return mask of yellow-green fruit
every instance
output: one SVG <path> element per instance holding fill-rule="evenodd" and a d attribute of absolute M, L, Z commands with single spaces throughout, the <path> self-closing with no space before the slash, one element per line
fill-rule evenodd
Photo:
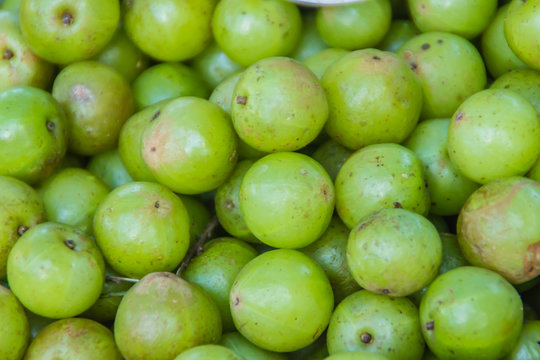
<path fill-rule="evenodd" d="M 208 359 L 217 360 L 242 360 L 242 358 L 236 354 L 231 350 L 223 346 L 215 345 L 207 344 L 209 345 L 202 345 L 194 347 L 184 352 L 177 356 L 174 360 L 204 360 Z"/>
<path fill-rule="evenodd" d="M 29 340 L 29 323 L 23 308 L 17 299 L 10 290 L 0 285 L 0 316 L 2 320 L 2 326 L 0 326 L 0 357 L 4 360 L 21 360 L 25 353 Z"/>
<path fill-rule="evenodd" d="M 504 29 L 506 38 L 510 47 L 519 58 L 531 68 L 540 70 L 540 37 L 536 35 L 540 32 L 540 0 L 511 0 L 505 20 Z"/>

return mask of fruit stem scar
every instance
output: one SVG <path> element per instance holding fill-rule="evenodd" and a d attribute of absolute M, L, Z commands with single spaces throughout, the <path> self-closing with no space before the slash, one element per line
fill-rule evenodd
<path fill-rule="evenodd" d="M 49 131 L 53 131 L 55 128 L 55 123 L 51 121 L 46 121 L 46 126 Z"/>
<path fill-rule="evenodd" d="M 14 54 L 12 50 L 10 49 L 5 49 L 3 53 L 3 59 L 6 60 L 11 60 L 9 59 L 13 58 Z"/>
<path fill-rule="evenodd" d="M 434 328 L 434 321 L 430 321 L 426 323 L 426 329 L 429 330 L 433 330 Z"/>
<path fill-rule="evenodd" d="M 366 332 L 360 335 L 360 339 L 363 344 L 368 344 L 372 343 L 373 340 L 372 335 Z"/>
<path fill-rule="evenodd" d="M 160 206 L 159 201 L 156 201 L 154 205 L 155 208 L 159 208 Z"/>
<path fill-rule="evenodd" d="M 64 241 L 65 247 L 66 245 L 69 249 L 73 250 L 75 247 L 75 242 L 72 240 L 66 240 Z"/>
<path fill-rule="evenodd" d="M 17 230 L 17 234 L 20 236 L 21 236 L 30 228 L 26 227 L 28 226 L 20 225 Z"/>
<path fill-rule="evenodd" d="M 394 209 L 395 208 L 403 209 L 403 207 L 400 202 L 393 202 Z"/>
<path fill-rule="evenodd" d="M 154 115 L 153 114 L 152 121 L 156 119 L 160 115 L 161 111 L 157 111 Z"/>
<path fill-rule="evenodd" d="M 238 296 L 236 297 L 235 298 L 234 306 L 237 306 L 240 302 L 240 300 Z"/>
<path fill-rule="evenodd" d="M 236 100 L 237 104 L 244 105 L 248 104 L 247 103 L 247 97 L 239 96 L 237 96 Z"/>
<path fill-rule="evenodd" d="M 61 20 L 64 25 L 68 26 L 73 24 L 73 16 L 72 14 L 68 12 L 64 12 L 61 17 Z"/>

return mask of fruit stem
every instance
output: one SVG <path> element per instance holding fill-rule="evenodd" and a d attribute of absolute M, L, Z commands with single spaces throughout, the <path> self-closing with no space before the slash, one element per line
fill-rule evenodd
<path fill-rule="evenodd" d="M 136 279 L 123 277 L 112 276 L 108 275 L 106 277 L 106 281 L 110 281 L 118 284 L 122 282 L 136 283 L 140 280 Z"/>
<path fill-rule="evenodd" d="M 127 292 L 128 291 L 124 291 L 120 292 L 114 292 L 102 294 L 100 297 L 101 299 L 105 298 L 116 297 L 123 297 Z"/>
<path fill-rule="evenodd" d="M 210 222 L 206 226 L 202 233 L 197 237 L 195 242 L 191 248 L 189 249 L 176 272 L 176 276 L 180 276 L 185 269 L 189 264 L 193 257 L 200 255 L 203 251 L 204 246 L 206 241 L 210 240 L 214 231 L 219 224 L 217 217 L 214 215 Z"/>

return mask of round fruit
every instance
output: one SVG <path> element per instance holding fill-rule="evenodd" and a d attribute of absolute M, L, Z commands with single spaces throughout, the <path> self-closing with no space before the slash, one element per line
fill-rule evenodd
<path fill-rule="evenodd" d="M 538 182 L 540 182 L 540 156 L 536 163 L 531 169 L 529 173 L 526 175 L 530 178 Z"/>
<path fill-rule="evenodd" d="M 501 276 L 491 271 L 481 268 L 465 266 L 454 269 L 440 276 L 431 284 L 423 298 L 420 307 L 420 320 L 424 337 L 431 351 L 438 357 L 442 359 L 500 359 L 510 352 L 517 340 L 521 331 L 523 315 L 523 306 L 518 292 Z"/>
<path fill-rule="evenodd" d="M 540 358 L 540 321 L 532 321 L 524 323 L 521 334 L 517 343 L 509 354 L 505 358 L 505 360 L 518 360 L 533 359 Z"/>
<path fill-rule="evenodd" d="M 539 54 L 540 48 L 540 39 L 537 35 L 540 31 L 540 0 L 512 0 L 509 6 L 505 21 L 504 28 L 506 38 L 510 47 L 519 58 L 530 67 L 540 71 L 540 58 Z"/>
<path fill-rule="evenodd" d="M 100 296 L 105 276 L 105 264 L 102 255 L 92 239 L 80 231 L 68 225 L 59 224 L 48 222 L 36 226 L 25 232 L 15 244 L 8 258 L 7 273 L 11 289 L 24 306 L 35 314 L 54 319 L 70 317 L 78 315 L 92 306 Z"/>
<path fill-rule="evenodd" d="M 245 360 L 253 359 L 260 360 L 287 360 L 286 355 L 272 352 L 262 349 L 250 342 L 237 332 L 230 332 L 223 335 L 219 344 L 232 350 L 241 357 Z"/>
<path fill-rule="evenodd" d="M 35 54 L 48 61 L 60 64 L 66 64 L 90 58 L 104 48 L 114 34 L 120 20 L 120 2 L 108 0 L 79 0 L 75 2 L 68 0 L 26 0 L 22 2 L 19 14 L 22 33 Z"/>
<path fill-rule="evenodd" d="M 357 351 L 382 355 L 389 359 L 402 360 L 414 360 L 420 358 L 424 350 L 424 345 L 418 317 L 418 310 L 411 301 L 406 298 L 392 298 L 382 295 L 374 294 L 366 290 L 361 290 L 345 298 L 336 308 L 329 325 L 327 336 L 328 349 L 330 354 Z"/>
<path fill-rule="evenodd" d="M 163 360 L 172 359 L 184 351 L 199 345 L 219 342 L 222 330 L 220 316 L 218 309 L 209 296 L 197 285 L 191 284 L 170 273 L 153 273 L 146 276 L 131 288 L 120 303 L 114 325 L 115 341 L 125 359 Z"/>
<path fill-rule="evenodd" d="M 321 37 L 318 31 L 316 23 L 316 11 L 309 11 L 302 14 L 302 31 L 300 39 L 297 44 L 295 50 L 288 56 L 300 62 L 305 61 L 309 57 L 329 47 Z"/>
<path fill-rule="evenodd" d="M 227 179 L 233 170 L 237 160 L 237 140 L 228 115 L 216 105 L 206 100 L 193 97 L 183 97 L 171 100 L 155 113 L 144 131 L 142 138 L 142 156 L 152 175 L 160 182 L 176 192 L 184 194 L 198 194 L 215 189 Z"/>
<path fill-rule="evenodd" d="M 115 188 L 120 186 L 133 180 L 123 164 L 117 149 L 112 150 L 96 155 L 91 158 L 88 164 L 87 169 L 98 178 L 108 185 L 111 188 Z"/>
<path fill-rule="evenodd" d="M 212 219 L 211 214 L 207 207 L 199 200 L 192 196 L 184 195 L 179 195 L 187 211 L 189 217 L 190 223 L 189 227 L 190 237 L 190 246 L 194 243 L 197 237 L 202 234 L 206 227 L 208 223 L 210 223 Z"/>
<path fill-rule="evenodd" d="M 352 153 L 352 151 L 336 142 L 332 140 L 328 140 L 320 146 L 315 151 L 311 157 L 316 160 L 323 166 L 328 173 L 332 180 L 335 181 L 338 173 L 343 164 Z"/>
<path fill-rule="evenodd" d="M 12 87 L 0 93 L 0 133 L 2 137 L 0 144 L 0 175 L 12 176 L 29 183 L 35 183 L 49 176 L 62 159 L 66 151 L 67 143 L 67 122 L 63 111 L 54 98 L 46 91 L 31 87 Z"/>
<path fill-rule="evenodd" d="M 315 241 L 323 234 L 331 220 L 334 209 L 334 187 L 330 178 L 322 166 L 311 158 L 303 154 L 288 152 L 282 152 L 265 156 L 253 164 L 244 176 L 240 189 L 240 206 L 247 226 L 256 238 L 268 245 L 280 248 L 297 248 L 304 247 Z"/>
<path fill-rule="evenodd" d="M 117 188 L 108 195 L 95 212 L 94 221 L 94 230 L 96 241 L 109 265 L 116 271 L 124 275 L 138 278 L 155 271 L 173 271 L 183 258 L 189 246 L 189 216 L 180 198 L 164 186 L 159 184 L 143 182 L 132 182 Z"/>
<path fill-rule="evenodd" d="M 482 91 L 470 97 L 458 109 L 451 120 L 448 136 L 448 151 L 450 159 L 459 172 L 475 182 L 485 184 L 499 178 L 525 174 L 533 165 L 540 155 L 540 119 L 534 108 L 525 98 L 510 90 L 491 89 Z"/>
<path fill-rule="evenodd" d="M 66 359 L 89 360 L 97 359 L 108 360 L 122 360 L 122 357 L 115 344 L 113 335 L 109 329 L 102 325 L 92 320 L 81 318 L 72 318 L 57 321 L 45 327 L 31 343 L 25 356 L 25 360 L 47 360 Z"/>
<path fill-rule="evenodd" d="M 356 152 L 347 159 L 341 168 L 336 179 L 336 209 L 340 217 L 349 228 L 353 228 L 362 218 L 382 208 L 401 207 L 418 213 L 425 216 L 429 212 L 430 202 L 429 194 L 426 187 L 421 163 L 412 151 L 402 146 L 395 144 L 379 144 L 368 146 Z"/>
<path fill-rule="evenodd" d="M 495 89 L 507 89 L 516 92 L 530 102 L 540 116 L 540 72 L 529 69 L 517 69 L 500 76 L 491 84 L 490 88 Z"/>
<path fill-rule="evenodd" d="M 330 113 L 326 128 L 327 133 L 337 142 L 351 149 L 355 150 L 370 144 L 389 142 L 402 142 L 413 130 L 419 118 L 422 107 L 422 88 L 413 73 L 401 59 L 395 54 L 374 49 L 367 49 L 353 52 L 343 57 L 328 68 L 322 79 L 322 84 L 327 93 Z"/>
<path fill-rule="evenodd" d="M 317 12 L 317 27 L 323 40 L 332 47 L 342 48 L 352 50 L 373 47 L 380 42 L 390 27 L 391 17 L 391 6 L 389 0 L 373 0 L 371 1 L 362 1 L 355 4 L 351 4 L 339 6 L 331 6 L 321 7 Z"/>
<path fill-rule="evenodd" d="M 295 250 L 281 249 L 267 252 L 259 256 L 247 264 L 237 277 L 230 294 L 231 311 L 235 325 L 241 334 L 256 345 L 266 350 L 282 352 L 297 350 L 312 343 L 323 333 L 330 319 L 334 304 L 331 286 L 322 268 L 307 256 Z"/>
<path fill-rule="evenodd" d="M 161 61 L 180 61 L 188 59 L 200 53 L 208 44 L 211 40 L 211 30 L 210 26 L 215 0 L 135 0 L 126 2 L 124 17 L 124 24 L 126 33 L 139 48 L 152 57 Z"/>
<path fill-rule="evenodd" d="M 219 47 L 214 41 L 201 53 L 191 61 L 192 66 L 212 89 L 219 85 L 222 81 L 231 75 L 243 69 L 243 67 L 229 58 Z"/>
<path fill-rule="evenodd" d="M 354 352 L 346 352 L 348 353 L 343 353 L 335 354 L 325 358 L 324 360 L 388 360 L 389 358 L 382 355 L 376 353 Z"/>
<path fill-rule="evenodd" d="M 210 345 L 203 345 L 197 346 L 186 351 L 177 356 L 174 360 L 204 360 L 208 359 L 217 360 L 244 360 L 236 354 L 231 350 L 223 346 L 208 344 Z"/>
<path fill-rule="evenodd" d="M 422 86 L 424 94 L 424 104 L 422 112 L 422 119 L 439 118 L 447 118 L 451 117 L 460 104 L 467 98 L 473 94 L 484 89 L 486 82 L 486 70 L 481 56 L 473 44 L 460 36 L 448 33 L 433 32 L 420 34 L 403 44 L 397 52 L 411 68 Z"/>
<path fill-rule="evenodd" d="M 243 66 L 248 66 L 263 58 L 288 55 L 295 47 L 300 37 L 302 22 L 299 10 L 294 4 L 279 0 L 222 0 L 217 5 L 214 12 L 212 22 L 213 34 L 218 45 L 232 60 Z"/>
<path fill-rule="evenodd" d="M 17 299 L 10 290 L 0 285 L 0 317 L 2 320 L 2 325 L 0 328 L 0 358 L 4 360 L 18 360 L 22 359 L 28 345 L 30 331 L 27 317 L 23 308 Z"/>
<path fill-rule="evenodd" d="M 391 22 L 390 28 L 381 42 L 376 47 L 380 49 L 386 51 L 395 52 L 406 42 L 420 33 L 420 32 L 412 20 L 395 20 Z"/>
<path fill-rule="evenodd" d="M 326 71 L 331 65 L 344 56 L 350 53 L 350 51 L 344 49 L 336 48 L 328 48 L 321 51 L 311 56 L 304 61 L 304 65 L 310 69 L 317 77 L 317 78 L 321 79 Z"/>
<path fill-rule="evenodd" d="M 347 260 L 351 273 L 360 286 L 375 293 L 380 293 L 392 296 L 407 296 L 429 284 L 435 277 L 439 269 L 442 257 L 442 244 L 436 228 L 425 217 L 404 209 L 382 209 L 362 219 L 351 231 L 347 245 Z"/>
<path fill-rule="evenodd" d="M 54 82 L 52 93 L 65 110 L 69 124 L 69 148 L 72 152 L 82 155 L 92 155 L 109 150 L 115 147 L 122 126 L 134 111 L 133 98 L 128 82 L 117 72 L 109 66 L 93 61 L 77 62 L 66 67 L 59 73 Z"/>
<path fill-rule="evenodd" d="M 514 284 L 519 284 L 537 277 L 540 272 L 540 224 L 537 219 L 540 212 L 540 183 L 522 177 L 513 177 L 494 181 L 478 189 L 469 199 L 462 209 L 458 219 L 457 232 L 460 245 L 466 258 L 474 265 L 485 267 L 497 272 Z"/>
<path fill-rule="evenodd" d="M 232 103 L 232 120 L 239 137 L 249 145 L 260 151 L 270 152 L 298 150 L 313 141 L 323 128 L 328 116 L 328 105 L 325 93 L 318 79 L 308 68 L 292 59 L 279 57 L 265 59 L 257 62 L 243 72 L 235 88 Z"/>

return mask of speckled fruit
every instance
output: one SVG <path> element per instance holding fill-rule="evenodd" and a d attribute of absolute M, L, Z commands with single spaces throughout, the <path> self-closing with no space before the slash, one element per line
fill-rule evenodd
<path fill-rule="evenodd" d="M 193 97 L 176 98 L 167 103 L 156 113 L 142 135 L 142 157 L 154 177 L 160 182 L 176 192 L 184 194 L 198 194 L 215 189 L 227 179 L 233 170 L 237 160 L 237 139 L 228 115 L 216 105 L 206 100 Z"/>
<path fill-rule="evenodd" d="M 497 78 L 503 74 L 511 70 L 527 68 L 527 65 L 519 59 L 509 46 L 504 33 L 504 24 L 509 5 L 505 5 L 500 7 L 495 16 L 482 35 L 481 43 L 481 47 L 486 67 L 494 78 Z"/>
<path fill-rule="evenodd" d="M 316 160 L 323 166 L 328 173 L 332 180 L 335 181 L 338 173 L 343 164 L 347 159 L 353 152 L 347 148 L 332 140 L 328 140 L 316 149 L 312 156 Z"/>
<path fill-rule="evenodd" d="M 21 360 L 27 348 L 29 340 L 29 323 L 23 308 L 11 291 L 0 285 L 0 316 L 2 319 L 2 325 L 0 328 L 0 357 L 4 360 Z"/>
<path fill-rule="evenodd" d="M 297 61 L 302 62 L 313 55 L 329 47 L 321 37 L 317 28 L 316 21 L 316 11 L 307 11 L 302 13 L 302 33 L 294 51 L 289 56 Z"/>
<path fill-rule="evenodd" d="M 111 188 L 115 188 L 129 182 L 133 181 L 123 164 L 117 149 L 112 150 L 96 155 L 91 158 L 88 164 L 87 169 L 98 178 L 105 183 Z"/>
<path fill-rule="evenodd" d="M 215 0 L 134 0 L 126 2 L 124 17 L 124 25 L 127 34 L 138 47 L 153 58 L 162 61 L 180 61 L 188 59 L 200 53 L 211 40 L 212 33 L 210 26 Z"/>
<path fill-rule="evenodd" d="M 251 246 L 239 240 L 232 238 L 219 238 L 213 240 L 205 245 L 203 252 L 192 260 L 182 275 L 187 281 L 200 285 L 218 306 L 221 316 L 224 330 L 231 331 L 235 329 L 231 315 L 229 303 L 229 296 L 230 290 L 236 277 L 243 267 L 250 261 L 255 258 L 258 254 Z"/>
<path fill-rule="evenodd" d="M 511 0 L 505 20 L 504 29 L 506 38 L 510 47 L 518 57 L 530 67 L 535 69 L 540 70 L 540 37 L 536 36 L 540 31 L 540 0 Z"/>
<path fill-rule="evenodd" d="M 304 247 L 315 241 L 323 234 L 331 220 L 335 202 L 334 187 L 330 178 L 322 166 L 314 160 L 303 154 L 287 152 L 282 152 L 266 156 L 254 163 L 244 176 L 240 189 L 240 205 L 246 224 L 255 237 L 270 246 L 281 248 L 297 248 Z"/>
<path fill-rule="evenodd" d="M 191 284 L 170 273 L 153 273 L 146 276 L 133 286 L 124 297 L 118 309 L 114 327 L 115 340 L 124 358 L 132 360 L 169 360 L 186 350 L 199 345 L 218 342 L 220 338 L 222 329 L 219 310 L 208 295 L 197 285 Z"/>
<path fill-rule="evenodd" d="M 344 56 L 350 53 L 350 51 L 344 49 L 338 48 L 328 48 L 321 51 L 311 56 L 304 61 L 304 65 L 310 69 L 320 80 L 328 68 L 335 62 L 340 59 Z"/>
<path fill-rule="evenodd" d="M 330 114 L 326 127 L 327 133 L 337 142 L 354 150 L 370 144 L 389 142 L 401 142 L 409 135 L 414 128 L 419 118 L 422 107 L 422 88 L 413 73 L 401 59 L 395 54 L 374 49 L 367 49 L 353 52 L 343 57 L 328 68 L 322 79 L 323 88 L 327 91 Z"/>
<path fill-rule="evenodd" d="M 102 255 L 92 239 L 80 231 L 68 225 L 47 222 L 36 226 L 25 232 L 15 244 L 8 259 L 7 274 L 12 291 L 27 309 L 39 315 L 50 318 L 64 318 L 78 315 L 92 306 L 100 296 L 105 276 L 105 264 Z"/>
<path fill-rule="evenodd" d="M 517 343 L 512 350 L 504 359 L 507 360 L 524 360 L 540 358 L 540 321 L 532 321 L 524 323 L 521 334 Z"/>
<path fill-rule="evenodd" d="M 394 20 L 391 24 L 389 29 L 385 36 L 379 44 L 377 44 L 377 48 L 386 51 L 395 52 L 406 42 L 415 36 L 420 34 L 420 30 L 416 26 L 413 21 L 409 20 Z"/>
<path fill-rule="evenodd" d="M 20 236 L 30 228 L 43 221 L 45 217 L 45 213 L 42 201 L 34 189 L 22 181 L 9 177 L 0 176 L 0 275 L 0 279 L 6 279 L 6 269 L 8 256 L 13 246 Z"/>
<path fill-rule="evenodd" d="M 242 360 L 242 358 L 236 354 L 231 350 L 223 346 L 209 344 L 207 345 L 201 345 L 190 349 L 184 352 L 177 356 L 174 360 L 204 360 L 208 359 L 219 360 Z"/>
<path fill-rule="evenodd" d="M 0 11 L 0 33 L 2 36 L 0 39 L 0 92 L 12 86 L 27 85 L 42 88 L 46 88 L 52 80 L 54 67 L 52 65 L 33 54 L 23 37 L 20 30 L 16 12 Z"/>
<path fill-rule="evenodd" d="M 218 188 L 214 199 L 216 214 L 218 218 L 219 222 L 228 233 L 233 236 L 246 241 L 255 243 L 259 242 L 247 227 L 240 206 L 240 201 L 239 197 L 240 187 L 245 174 L 254 162 L 250 160 L 245 160 L 238 163 L 235 169 L 227 181 Z"/>
<path fill-rule="evenodd" d="M 236 279 L 230 293 L 230 305 L 234 323 L 241 334 L 256 345 L 267 350 L 281 352 L 297 350 L 314 342 L 322 333 L 328 324 L 334 304 L 331 286 L 322 268 L 307 256 L 295 250 L 281 249 L 267 252 L 254 259 L 244 267 Z"/>
<path fill-rule="evenodd" d="M 257 62 L 243 72 L 235 88 L 232 103 L 232 120 L 239 137 L 249 145 L 260 151 L 272 152 L 297 150 L 305 146 L 315 139 L 322 129 L 328 117 L 328 105 L 325 93 L 317 77 L 305 66 L 289 58 L 278 57 L 265 59 Z"/>
<path fill-rule="evenodd" d="M 134 110 L 133 97 L 128 82 L 117 72 L 112 68 L 96 61 L 85 61 L 76 63 L 68 66 L 61 71 L 56 78 L 53 85 L 52 94 L 65 110 L 69 125 L 69 148 L 72 152 L 83 155 L 92 155 L 109 150 L 115 147 L 122 126 Z"/>
<path fill-rule="evenodd" d="M 412 19 L 422 32 L 438 31 L 452 33 L 471 39 L 481 34 L 489 23 L 497 8 L 497 0 L 480 0 L 476 1 L 462 0 L 453 0 L 449 2 L 434 0 L 409 0 L 408 3 Z"/>
<path fill-rule="evenodd" d="M 461 211 L 457 224 L 459 242 L 465 256 L 474 265 L 485 267 L 500 273 L 511 282 L 517 284 L 530 280 L 540 274 L 540 224 L 537 219 L 540 212 L 540 183 L 526 178 L 513 177 L 495 181 L 477 190 L 469 199 Z"/>
<path fill-rule="evenodd" d="M 473 44 L 460 36 L 448 33 L 433 32 L 420 34 L 403 44 L 397 52 L 409 65 L 422 85 L 424 96 L 424 104 L 421 117 L 425 119 L 434 118 L 450 118 L 459 105 L 468 97 L 484 88 L 486 83 L 486 70 L 481 56 Z"/>
<path fill-rule="evenodd" d="M 356 291 L 360 290 L 360 287 L 350 272 L 347 262 L 346 255 L 347 243 L 350 231 L 338 217 L 334 217 L 325 233 L 316 241 L 306 247 L 299 250 L 317 262 L 325 271 L 332 286 L 336 305 L 344 298 Z"/>
<path fill-rule="evenodd" d="M 296 5 L 279 0 L 222 0 L 217 5 L 213 16 L 212 25 L 214 37 L 222 50 L 234 61 L 244 66 L 248 66 L 261 59 L 274 56 L 286 56 L 295 48 L 300 37 L 302 22 L 299 10 Z"/>
<path fill-rule="evenodd" d="M 517 69 L 502 75 L 491 84 L 490 88 L 495 89 L 507 89 L 516 92 L 530 102 L 540 116 L 540 72 L 529 69 Z"/>
<path fill-rule="evenodd" d="M 113 36 L 120 20 L 120 6 L 117 1 L 103 0 L 81 0 L 74 2 L 70 0 L 24 0 L 19 13 L 22 33 L 34 53 L 40 57 L 53 63 L 66 64 L 90 58 L 101 50 Z"/>
<path fill-rule="evenodd" d="M 205 228 L 211 220 L 211 214 L 207 207 L 200 201 L 196 198 L 192 196 L 184 195 L 179 195 L 187 211 L 189 218 L 190 223 L 189 227 L 190 237 L 190 246 L 195 242 L 196 237 L 202 234 Z"/>
<path fill-rule="evenodd" d="M 364 218 L 352 229 L 347 244 L 347 262 L 354 279 L 364 288 L 373 292 L 394 296 L 407 296 L 421 289 L 428 284 L 435 278 L 442 260 L 442 244 L 437 230 L 425 217 L 404 209 L 383 209 Z"/>
<path fill-rule="evenodd" d="M 29 183 L 34 183 L 44 179 L 51 174 L 62 159 L 66 151 L 67 143 L 67 123 L 64 113 L 58 103 L 48 92 L 32 87 L 13 87 L 0 93 L 0 133 L 2 137 L 0 144 L 0 175 L 12 176 Z"/>
<path fill-rule="evenodd" d="M 453 116 L 448 133 L 448 151 L 450 159 L 458 171 L 473 181 L 484 184 L 499 178 L 525 174 L 533 165 L 540 155 L 540 118 L 530 103 L 520 95 L 510 90 L 491 89 L 482 91 L 472 96 L 461 105 Z"/>
<path fill-rule="evenodd" d="M 192 66 L 200 75 L 210 88 L 214 88 L 218 85 L 225 79 L 231 75 L 243 69 L 243 67 L 229 58 L 219 47 L 214 41 L 201 53 L 191 61 Z"/>
<path fill-rule="evenodd" d="M 336 178 L 336 209 L 340 217 L 349 228 L 354 227 L 360 219 L 381 208 L 402 207 L 416 212 L 422 215 L 427 215 L 430 207 L 430 198 L 426 187 L 421 163 L 412 151 L 402 146 L 395 144 L 378 144 L 365 147 L 352 155 L 345 161 Z"/>
<path fill-rule="evenodd" d="M 420 359 L 424 350 L 424 345 L 418 317 L 418 310 L 411 301 L 406 298 L 391 298 L 383 295 L 373 294 L 366 290 L 361 290 L 344 299 L 337 307 L 331 319 L 327 335 L 328 350 L 330 354 L 359 351 L 369 353 L 375 353 L 385 356 L 389 359 L 402 360 L 413 360 Z"/>
<path fill-rule="evenodd" d="M 517 340 L 522 326 L 523 312 L 522 302 L 517 291 L 501 276 L 491 271 L 480 268 L 466 266 L 457 268 L 440 276 L 431 284 L 423 298 L 420 307 L 420 320 L 424 337 L 431 351 L 441 359 L 499 359 L 510 352 Z"/>
<path fill-rule="evenodd" d="M 372 47 L 382 40 L 390 25 L 391 19 L 391 6 L 389 0 L 374 0 L 339 6 L 330 6 L 318 8 L 317 17 L 317 27 L 323 40 L 332 47 L 337 47 L 352 50 Z"/>
<path fill-rule="evenodd" d="M 404 144 L 407 148 L 411 149 L 422 163 L 428 186 L 431 202 L 431 212 L 440 215 L 457 215 L 467 199 L 479 186 L 479 185 L 468 179 L 457 170 L 450 160 L 447 149 L 448 129 L 450 123 L 450 119 L 435 119 L 425 121 L 419 124 L 408 139 Z"/>
<path fill-rule="evenodd" d="M 155 104 L 163 100 L 183 96 L 194 96 L 203 98 L 207 98 L 209 94 L 208 87 L 197 72 L 186 65 L 179 63 L 160 63 L 149 68 L 142 72 L 135 80 L 132 85 L 135 103 L 138 109 L 142 109 L 150 105 Z"/>
<path fill-rule="evenodd" d="M 45 327 L 31 343 L 25 356 L 25 360 L 47 360 L 66 359 L 89 360 L 97 359 L 108 360 L 121 360 L 122 357 L 115 344 L 113 335 L 109 329 L 102 325 L 92 320 L 81 318 L 72 318 L 57 321 Z"/>
<path fill-rule="evenodd" d="M 164 186 L 159 184 L 143 182 L 132 182 L 115 189 L 109 194 L 97 209 L 94 218 L 94 230 L 96 241 L 108 263 L 115 270 L 124 275 L 138 278 L 155 271 L 171 271 L 178 265 L 184 256 L 189 246 L 189 218 L 186 210 L 180 198 Z"/>
<path fill-rule="evenodd" d="M 281 354 L 262 349 L 250 342 L 240 334 L 237 332 L 232 332 L 228 333 L 224 333 L 219 344 L 232 350 L 242 358 L 242 359 L 247 360 L 253 359 L 254 360 L 287 360 L 287 356 L 285 354 Z"/>

